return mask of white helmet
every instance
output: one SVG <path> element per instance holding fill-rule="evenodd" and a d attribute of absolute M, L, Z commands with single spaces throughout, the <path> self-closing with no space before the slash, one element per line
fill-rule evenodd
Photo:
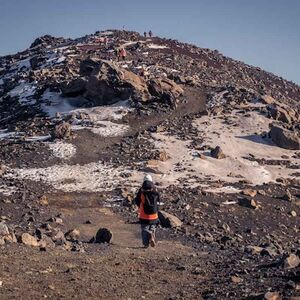
<path fill-rule="evenodd" d="M 144 177 L 143 181 L 148 181 L 153 182 L 152 176 L 150 174 L 146 174 Z"/>

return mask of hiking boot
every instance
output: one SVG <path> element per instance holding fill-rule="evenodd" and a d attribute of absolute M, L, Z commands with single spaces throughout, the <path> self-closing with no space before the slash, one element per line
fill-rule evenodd
<path fill-rule="evenodd" d="M 149 242 L 151 247 L 155 247 L 156 246 L 155 235 L 153 233 L 150 235 L 150 239 Z"/>

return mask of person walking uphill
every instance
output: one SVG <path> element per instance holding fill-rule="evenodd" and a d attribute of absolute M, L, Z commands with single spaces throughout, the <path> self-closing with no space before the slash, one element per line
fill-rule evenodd
<path fill-rule="evenodd" d="M 155 247 L 156 245 L 155 234 L 157 227 L 159 223 L 158 212 L 158 202 L 160 202 L 160 196 L 153 183 L 151 175 L 146 175 L 143 182 L 142 186 L 139 190 L 134 201 L 139 208 L 139 218 L 141 226 L 141 231 L 143 244 L 146 248 L 150 246 Z"/>

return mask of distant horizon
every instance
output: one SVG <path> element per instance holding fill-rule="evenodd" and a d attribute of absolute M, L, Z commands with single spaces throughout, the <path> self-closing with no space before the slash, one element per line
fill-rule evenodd
<path fill-rule="evenodd" d="M 228 57 L 262 69 L 284 79 L 300 85 L 300 26 L 300 1 L 294 0 L 254 0 L 250 3 L 237 0 L 193 0 L 184 2 L 175 0 L 171 2 L 167 0 L 163 2 L 156 0 L 151 1 L 153 2 L 133 0 L 128 3 L 121 1 L 111 0 L 108 4 L 101 0 L 89 0 L 84 3 L 79 0 L 52 0 L 50 4 L 47 0 L 0 0 L 1 7 L 0 14 L 0 56 L 10 55 L 27 49 L 36 38 L 48 34 L 54 36 L 74 39 L 88 34 L 92 34 L 98 30 L 117 29 L 122 30 L 123 25 L 125 30 L 136 31 L 140 33 L 150 29 L 159 37 L 175 39 L 181 42 L 192 44 L 198 47 L 216 50 Z"/>

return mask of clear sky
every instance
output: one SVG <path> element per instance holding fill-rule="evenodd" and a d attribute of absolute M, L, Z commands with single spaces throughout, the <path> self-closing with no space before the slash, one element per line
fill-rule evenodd
<path fill-rule="evenodd" d="M 199 46 L 218 50 L 228 56 L 262 68 L 300 84 L 300 0 L 147 0 L 125 0 L 121 1 L 113 0 L 0 0 L 0 55 L 11 54 L 27 48 L 36 37 L 46 34 L 73 38 L 92 33 L 98 30 L 123 28 L 140 32 L 151 29 L 156 35 L 173 38 L 183 41 L 193 43 Z"/>

